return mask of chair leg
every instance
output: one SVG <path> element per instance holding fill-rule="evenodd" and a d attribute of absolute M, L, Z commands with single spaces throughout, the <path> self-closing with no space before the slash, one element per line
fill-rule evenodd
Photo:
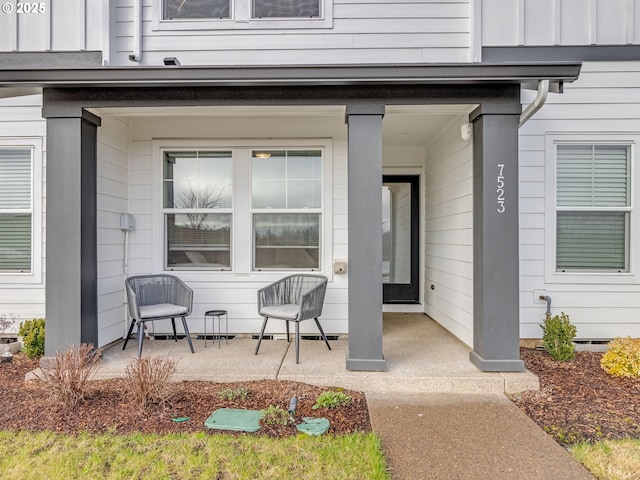
<path fill-rule="evenodd" d="M 141 322 L 138 322 L 137 332 L 138 340 L 138 357 L 140 360 L 141 356 L 143 347 L 144 331 L 144 322 L 140 321 Z"/>
<path fill-rule="evenodd" d="M 289 344 L 290 340 L 290 336 L 289 321 L 287 320 L 285 320 L 286 326 L 286 333 L 287 341 Z"/>
<path fill-rule="evenodd" d="M 174 337 L 174 341 L 176 342 L 178 341 L 177 336 L 175 321 L 175 318 L 172 317 L 171 320 Z M 183 323 L 184 321 L 184 316 L 183 318 Z"/>
<path fill-rule="evenodd" d="M 299 364 L 299 350 L 300 334 L 299 325 L 300 327 L 300 322 L 296 321 L 295 324 L 295 348 L 296 364 Z"/>
<path fill-rule="evenodd" d="M 319 322 L 318 318 L 314 318 L 314 319 L 319 330 L 323 339 L 329 350 L 331 350 L 331 348 L 327 338 Z"/>
<path fill-rule="evenodd" d="M 132 319 L 132 321 L 128 330 L 127 336 L 126 336 L 124 344 L 122 350 L 125 350 L 127 344 L 133 330 L 136 320 L 134 319 Z"/>
<path fill-rule="evenodd" d="M 182 317 L 182 322 L 183 326 L 190 349 L 192 353 L 195 353 L 194 350 L 192 342 L 185 317 Z M 175 331 L 175 323 L 174 325 L 174 333 Z M 177 340 L 177 335 L 176 337 L 176 342 Z"/>
<path fill-rule="evenodd" d="M 261 330 L 258 341 L 257 346 L 255 351 L 255 355 L 257 355 L 260 347 L 261 341 L 263 337 L 264 332 L 267 324 L 268 318 L 269 317 L 265 317 Z"/>

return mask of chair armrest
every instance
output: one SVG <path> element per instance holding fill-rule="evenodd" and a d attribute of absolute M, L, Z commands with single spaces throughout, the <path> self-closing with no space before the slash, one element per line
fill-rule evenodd
<path fill-rule="evenodd" d="M 259 311 L 264 307 L 276 305 L 280 305 L 284 303 L 282 298 L 281 291 L 283 280 L 279 280 L 262 288 L 258 290 L 257 294 L 258 310 Z"/>
<path fill-rule="evenodd" d="M 299 320 L 303 320 L 311 318 L 316 318 L 320 316 L 322 312 L 326 287 L 326 283 L 322 283 L 302 295 L 300 302 L 300 309 Z"/>
<path fill-rule="evenodd" d="M 130 316 L 136 319 L 140 319 L 141 317 L 139 308 L 137 295 L 135 293 L 132 288 L 127 285 L 126 289 L 127 293 L 128 303 Z"/>
<path fill-rule="evenodd" d="M 184 283 L 183 281 L 176 277 L 176 282 L 177 280 L 174 302 L 174 304 L 186 307 L 188 310 L 186 314 L 187 316 L 191 314 L 193 301 L 193 290 Z"/>

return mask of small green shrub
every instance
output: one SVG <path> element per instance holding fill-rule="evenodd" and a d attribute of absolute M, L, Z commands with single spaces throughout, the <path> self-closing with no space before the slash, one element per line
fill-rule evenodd
<path fill-rule="evenodd" d="M 616 337 L 609 343 L 607 352 L 601 358 L 601 366 L 605 372 L 611 375 L 619 377 L 640 377 L 640 339 L 628 337 L 624 338 Z"/>
<path fill-rule="evenodd" d="M 219 392 L 218 396 L 223 399 L 229 401 L 239 400 L 243 401 L 247 399 L 250 393 L 248 389 L 244 388 L 231 389 L 227 388 Z"/>
<path fill-rule="evenodd" d="M 352 397 L 342 392 L 336 391 L 325 391 L 318 396 L 315 403 L 312 407 L 312 409 L 325 408 L 335 408 L 344 405 L 349 405 L 353 401 Z"/>
<path fill-rule="evenodd" d="M 45 318 L 40 318 L 38 319 L 26 320 L 20 324 L 19 330 L 19 334 L 22 338 L 25 353 L 29 358 L 33 359 L 41 357 L 44 355 L 45 341 Z"/>
<path fill-rule="evenodd" d="M 570 323 L 569 316 L 562 312 L 560 316 L 547 317 L 541 327 L 543 331 L 543 340 L 544 346 L 548 353 L 557 361 L 568 361 L 574 359 L 574 350 L 573 339 L 575 338 L 577 331 L 576 327 Z"/>
<path fill-rule="evenodd" d="M 263 414 L 262 421 L 265 425 L 288 425 L 294 422 L 287 410 L 286 411 L 283 407 L 270 405 L 267 409 L 261 410 L 262 416 Z"/>

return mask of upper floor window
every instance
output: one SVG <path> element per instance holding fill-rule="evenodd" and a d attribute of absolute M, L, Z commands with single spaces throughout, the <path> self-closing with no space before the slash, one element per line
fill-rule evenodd
<path fill-rule="evenodd" d="M 0 273 L 29 273 L 32 269 L 32 153 L 32 149 L 0 149 Z"/>
<path fill-rule="evenodd" d="M 164 5 L 163 18 L 168 19 L 199 19 L 230 18 L 230 0 L 164 0 Z"/>
<path fill-rule="evenodd" d="M 557 148 L 556 189 L 556 272 L 630 272 L 630 230 L 632 210 L 631 195 L 631 149 L 629 145 L 583 144 L 559 144 Z"/>
<path fill-rule="evenodd" d="M 320 17 L 320 0 L 252 0 L 252 18 L 315 18 Z"/>

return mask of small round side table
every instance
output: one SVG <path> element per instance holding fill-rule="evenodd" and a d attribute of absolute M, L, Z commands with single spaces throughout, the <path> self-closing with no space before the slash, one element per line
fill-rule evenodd
<path fill-rule="evenodd" d="M 215 342 L 215 320 L 217 317 L 218 325 L 218 333 L 219 349 L 221 346 L 221 317 L 224 316 L 225 330 L 225 340 L 228 345 L 228 318 L 226 310 L 210 310 L 205 312 L 204 317 L 204 327 L 205 349 L 207 342 L 207 331 L 206 327 L 207 323 L 207 317 L 211 317 L 212 323 L 213 339 L 214 344 Z"/>

